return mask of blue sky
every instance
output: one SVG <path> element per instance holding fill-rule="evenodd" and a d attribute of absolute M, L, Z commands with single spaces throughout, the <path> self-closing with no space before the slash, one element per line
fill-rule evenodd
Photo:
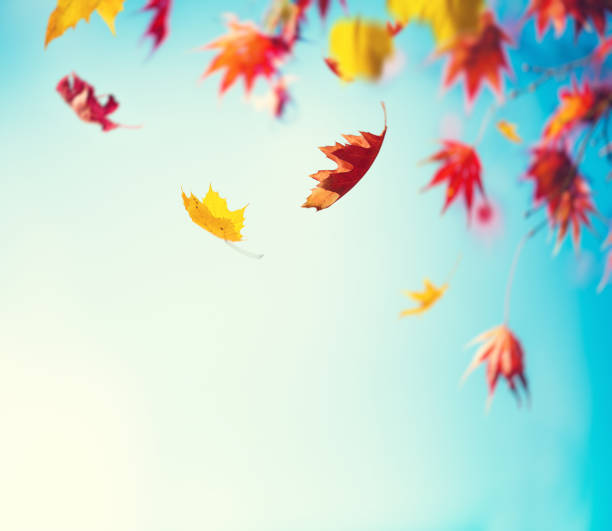
<path fill-rule="evenodd" d="M 419 193 L 435 168 L 417 163 L 435 151 L 445 123 L 456 123 L 463 141 L 473 141 L 492 97 L 487 91 L 466 116 L 462 88 L 440 91 L 441 63 L 425 64 L 433 44 L 427 28 L 409 28 L 397 39 L 406 65 L 397 77 L 379 84 L 341 85 L 320 61 L 326 52 L 326 28 L 314 17 L 285 72 L 296 77 L 289 116 L 279 123 L 247 103 L 239 85 L 218 99 L 218 76 L 197 83 L 213 54 L 193 50 L 224 32 L 223 11 L 259 21 L 266 2 L 176 0 L 170 40 L 149 60 L 148 43 L 138 44 L 149 17 L 137 13 L 139 1 L 127 0 L 114 37 L 96 16 L 43 49 L 44 30 L 54 0 L 10 1 L 0 5 L 1 139 L 4 185 L 0 200 L 2 242 L 0 316 L 0 419 L 4 434 L 0 439 L 0 528 L 13 530 L 224 531 L 574 530 L 611 528 L 612 516 L 606 498 L 610 473 L 610 340 L 606 323 L 612 290 L 594 293 L 602 265 L 596 238 L 586 234 L 580 258 L 567 242 L 555 258 L 545 231 L 527 244 L 517 270 L 510 324 L 524 344 L 533 405 L 519 409 L 502 381 L 489 414 L 485 414 L 486 380 L 481 368 L 459 390 L 458 382 L 473 353 L 462 348 L 474 335 L 501 322 L 506 279 L 515 247 L 531 224 L 523 219 L 533 188 L 521 179 L 527 165 L 527 148 L 511 145 L 490 127 L 480 147 L 487 191 L 503 211 L 503 234 L 487 244 L 466 229 L 464 210 L 457 206 L 441 218 L 442 190 Z M 378 160 L 360 184 L 333 207 L 321 213 L 299 208 L 314 183 L 307 175 L 331 166 L 316 147 L 340 140 L 340 133 L 382 130 L 381 99 L 388 105 L 389 131 Z M 203 197 L 210 182 L 235 209 L 248 202 L 244 248 L 266 255 L 259 261 L 246 259 L 190 222 L 180 200 L 180 188 Z M 53 89 L 60 78 L 73 71 L 121 102 L 116 121 L 144 127 L 105 134 L 78 120 Z M 535 41 L 533 23 L 527 23 L 512 57 L 518 83 L 526 81 L 520 63 L 555 64 L 585 54 L 596 41 L 592 35 Z M 498 115 L 518 123 L 523 138 L 534 142 L 556 101 L 554 81 L 539 93 L 510 104 Z M 436 307 L 420 318 L 398 321 L 398 312 L 409 304 L 400 290 L 419 288 L 424 277 L 443 282 L 460 252 L 464 257 L 448 292 Z M 610 201 L 603 195 L 606 165 L 591 152 L 584 166 L 603 214 L 610 214 Z M 383 2 L 348 0 L 352 13 L 384 17 Z M 504 21 L 518 20 L 522 5 L 498 2 Z"/>

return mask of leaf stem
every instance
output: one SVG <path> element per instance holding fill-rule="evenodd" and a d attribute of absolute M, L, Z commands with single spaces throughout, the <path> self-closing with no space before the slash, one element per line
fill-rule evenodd
<path fill-rule="evenodd" d="M 537 234 L 542 228 L 546 226 L 547 220 L 545 219 L 539 224 L 522 237 L 516 249 L 512 262 L 507 282 L 504 304 L 504 324 L 507 325 L 509 320 L 511 300 L 511 293 L 517 266 L 520 257 L 525 244 L 528 240 Z"/>
<path fill-rule="evenodd" d="M 224 240 L 226 244 L 234 250 L 243 255 L 247 257 L 255 259 L 259 259 L 263 258 L 264 254 L 258 254 L 247 251 L 237 246 L 232 242 L 228 240 Z"/>

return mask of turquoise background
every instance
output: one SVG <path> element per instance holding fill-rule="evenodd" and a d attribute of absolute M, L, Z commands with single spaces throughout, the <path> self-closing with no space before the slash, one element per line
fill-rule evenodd
<path fill-rule="evenodd" d="M 453 131 L 472 143 L 493 97 L 488 89 L 466 115 L 462 87 L 441 91 L 443 61 L 427 62 L 434 44 L 427 28 L 410 27 L 397 38 L 405 66 L 395 77 L 377 84 L 342 85 L 324 66 L 327 28 L 313 15 L 286 73 L 297 78 L 291 87 L 295 102 L 281 122 L 247 104 L 241 84 L 218 99 L 219 76 L 197 83 L 213 54 L 194 50 L 224 32 L 222 11 L 260 22 L 267 2 L 175 0 L 170 39 L 149 59 L 149 42 L 138 44 L 150 17 L 137 12 L 143 2 L 128 0 L 118 19 L 115 38 L 97 15 L 43 49 L 43 37 L 54 0 L 7 1 L 0 4 L 1 121 L 0 268 L 0 528 L 13 531 L 206 531 L 603 530 L 612 528 L 609 492 L 612 404 L 609 317 L 612 287 L 597 296 L 595 289 L 604 263 L 599 240 L 585 232 L 580 257 L 567 241 L 556 258 L 545 230 L 526 245 L 517 270 L 510 325 L 524 344 L 532 407 L 518 409 L 504 381 L 499 386 L 489 415 L 485 413 L 486 383 L 482 367 L 459 389 L 458 380 L 474 353 L 462 347 L 480 332 L 501 323 L 506 279 L 518 240 L 540 219 L 524 220 L 533 186 L 522 179 L 528 163 L 527 145 L 512 145 L 490 126 L 480 147 L 486 189 L 503 216 L 499 237 L 487 240 L 468 230 L 461 204 L 440 217 L 443 189 L 420 193 L 436 166 L 417 164 L 438 149 L 437 139 Z M 299 208 L 314 183 L 307 175 L 332 166 L 316 148 L 340 140 L 340 133 L 382 130 L 381 99 L 388 105 L 389 131 L 378 160 L 360 184 L 333 207 L 320 213 Z M 533 22 L 519 26 L 525 2 L 497 2 L 496 10 L 520 45 L 510 51 L 517 83 L 529 81 L 520 64 L 553 65 L 589 53 L 597 39 L 591 33 L 574 40 L 572 28 L 558 41 L 550 33 L 537 44 Z M 180 199 L 181 188 L 203 197 L 211 182 L 234 209 L 247 203 L 244 249 L 266 254 L 261 261 L 246 259 L 190 222 Z M 121 102 L 114 119 L 143 128 L 106 133 L 79 121 L 54 90 L 59 79 L 72 71 Z M 528 144 L 536 141 L 556 102 L 557 83 L 552 81 L 536 94 L 512 102 L 497 115 L 516 123 Z M 445 297 L 425 316 L 399 321 L 398 312 L 410 304 L 400 290 L 419 288 L 425 276 L 442 283 L 460 252 L 464 257 Z M 612 213 L 605 180 L 609 168 L 591 149 L 584 166 L 602 214 Z M 351 13 L 385 18 L 384 2 L 349 0 Z M 329 21 L 343 14 L 335 2 Z"/>

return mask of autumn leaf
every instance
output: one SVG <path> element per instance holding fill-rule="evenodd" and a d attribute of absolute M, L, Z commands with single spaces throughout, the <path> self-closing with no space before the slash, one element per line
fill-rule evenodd
<path fill-rule="evenodd" d="M 576 126 L 585 123 L 593 123 L 612 107 L 612 90 L 610 86 L 601 86 L 593 89 L 586 80 L 581 89 L 573 79 L 572 86 L 561 90 L 559 98 L 561 103 L 547 124 L 544 131 L 544 141 L 555 140 L 574 130 Z"/>
<path fill-rule="evenodd" d="M 71 79 L 70 75 L 66 76 L 60 80 L 56 88 L 57 92 L 61 95 L 64 100 L 74 111 L 81 120 L 92 123 L 97 123 L 102 127 L 103 131 L 107 132 L 119 127 L 128 127 L 116 123 L 110 120 L 108 116 L 116 111 L 119 106 L 117 101 L 113 95 L 108 96 L 106 102 L 102 104 L 99 96 L 95 96 L 95 88 L 73 73 Z"/>
<path fill-rule="evenodd" d="M 170 11 L 172 7 L 172 0 L 148 0 L 147 4 L 142 9 L 142 11 L 153 11 L 153 17 L 145 32 L 144 37 L 149 37 L 153 39 L 153 51 L 157 50 L 166 39 L 169 33 L 169 22 L 168 22 Z"/>
<path fill-rule="evenodd" d="M 74 28 L 80 20 L 85 19 L 88 23 L 90 17 L 94 10 L 101 16 L 108 26 L 113 34 L 115 33 L 114 21 L 116 16 L 123 8 L 124 0 L 58 0 L 56 8 L 50 15 L 48 22 L 45 39 L 45 48 L 54 39 L 60 36 L 69 28 Z"/>
<path fill-rule="evenodd" d="M 322 19 L 326 18 L 329 8 L 331 4 L 331 0 L 318 0 L 318 4 L 319 12 Z M 347 5 L 346 0 L 340 0 L 340 3 L 345 10 L 347 9 Z M 311 4 L 312 0 L 305 0 L 307 2 Z"/>
<path fill-rule="evenodd" d="M 335 23 L 330 32 L 330 57 L 327 62 L 331 69 L 346 81 L 352 81 L 358 78 L 363 78 L 369 80 L 376 80 L 381 77 L 385 62 L 394 54 L 394 47 L 393 38 L 385 24 L 358 18 L 340 20 Z"/>
<path fill-rule="evenodd" d="M 382 103 L 384 114 L 384 128 L 381 134 L 377 135 L 367 132 L 362 132 L 358 135 L 342 135 L 348 143 L 342 144 L 337 142 L 334 146 L 327 146 L 319 148 L 326 156 L 338 165 L 337 170 L 322 170 L 310 176 L 320 183 L 314 188 L 302 207 L 307 208 L 316 208 L 317 211 L 328 208 L 348 192 L 360 181 L 370 168 L 378 155 L 384 140 L 387 130 L 387 117 L 385 107 Z"/>
<path fill-rule="evenodd" d="M 570 226 L 572 227 L 572 239 L 574 244 L 574 248 L 578 250 L 580 243 L 580 236 L 581 224 L 590 229 L 591 226 L 588 215 L 596 212 L 590 188 L 586 180 L 579 176 L 575 176 L 572 183 L 562 194 L 558 201 L 548 201 L 548 214 L 551 226 L 558 229 L 557 239 L 554 252 L 558 252 Z"/>
<path fill-rule="evenodd" d="M 522 140 L 517 131 L 517 125 L 503 120 L 497 123 L 497 127 L 501 134 L 511 141 L 515 143 L 521 143 Z"/>
<path fill-rule="evenodd" d="M 572 237 L 575 248 L 579 247 L 581 225 L 590 227 L 588 215 L 596 212 L 590 189 L 585 179 L 578 174 L 578 169 L 565 149 L 547 145 L 535 148 L 532 152 L 532 161 L 526 175 L 527 179 L 533 179 L 535 183 L 534 198 L 534 204 L 538 206 L 544 203 L 547 209 L 547 213 L 551 227 L 558 230 L 555 252 L 558 251 L 571 224 L 572 230 Z"/>
<path fill-rule="evenodd" d="M 202 228 L 221 239 L 233 242 L 242 241 L 241 231 L 244 226 L 244 212 L 248 204 L 242 208 L 234 211 L 230 211 L 227 205 L 227 201 L 214 191 L 210 185 L 206 196 L 200 201 L 197 197 L 192 194 L 188 197 L 182 191 L 182 197 L 185 208 L 193 222 Z"/>
<path fill-rule="evenodd" d="M 511 390 L 516 397 L 520 405 L 520 399 L 515 381 L 517 378 L 528 396 L 528 386 L 525 374 L 524 363 L 524 353 L 521 343 L 506 325 L 501 325 L 485 332 L 470 342 L 469 346 L 481 343 L 472 361 L 463 375 L 462 380 L 466 379 L 477 366 L 483 363 L 487 364 L 486 374 L 489 392 L 487 402 L 487 409 L 490 405 L 500 375 L 506 379 Z"/>
<path fill-rule="evenodd" d="M 536 16 L 536 23 L 539 39 L 545 33 L 550 24 L 554 27 L 556 36 L 560 36 L 565 30 L 567 18 L 573 17 L 575 21 L 575 27 L 576 37 L 584 27 L 590 27 L 590 19 L 595 29 L 601 36 L 605 35 L 607 14 L 612 13 L 612 5 L 609 0 L 532 0 L 527 10 L 527 16 Z"/>
<path fill-rule="evenodd" d="M 565 30 L 568 13 L 565 0 L 532 0 L 527 9 L 526 17 L 535 17 L 537 33 L 540 40 L 545 33 L 551 24 L 556 36 L 560 36 Z"/>
<path fill-rule="evenodd" d="M 441 162 L 441 166 L 425 189 L 439 185 L 447 181 L 447 191 L 442 212 L 443 214 L 453 201 L 463 192 L 463 195 L 469 219 L 471 214 L 475 190 L 479 190 L 481 194 L 485 196 L 481 176 L 481 166 L 479 158 L 474 148 L 454 140 L 446 140 L 442 141 L 444 148 L 429 158 L 426 162 Z"/>
<path fill-rule="evenodd" d="M 289 47 L 282 37 L 264 35 L 254 24 L 239 22 L 234 16 L 228 19 L 229 33 L 207 45 L 201 49 L 220 49 L 219 53 L 212 61 L 202 77 L 206 77 L 220 69 L 226 69 L 220 87 L 221 94 L 228 90 L 241 75 L 244 79 L 246 92 L 250 92 L 256 80 L 260 75 L 268 79 L 279 74 L 278 68 L 289 52 Z"/>
<path fill-rule="evenodd" d="M 501 71 L 505 70 L 511 73 L 503 47 L 504 44 L 510 44 L 511 40 L 495 22 L 492 12 L 485 12 L 481 18 L 478 33 L 461 35 L 449 45 L 442 48 L 438 51 L 438 55 L 448 54 L 449 58 L 445 71 L 443 82 L 444 87 L 450 87 L 460 76 L 464 76 L 468 105 L 472 102 L 478 93 L 482 83 L 486 81 L 500 98 L 503 92 Z"/>
<path fill-rule="evenodd" d="M 398 23 L 404 25 L 414 20 L 431 25 L 437 45 L 445 45 L 462 35 L 474 33 L 478 30 L 480 16 L 485 6 L 484 0 L 387 0 L 387 8 Z"/>
<path fill-rule="evenodd" d="M 424 279 L 424 291 L 420 292 L 408 291 L 404 291 L 404 294 L 418 303 L 417 307 L 410 309 L 403 310 L 400 314 L 400 318 L 401 318 L 411 315 L 415 315 L 423 313 L 432 307 L 442 296 L 449 287 L 446 283 L 439 288 L 432 284 L 429 279 Z"/>

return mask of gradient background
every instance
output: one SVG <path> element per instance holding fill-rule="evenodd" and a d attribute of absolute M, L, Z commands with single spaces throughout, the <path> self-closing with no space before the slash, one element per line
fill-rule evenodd
<path fill-rule="evenodd" d="M 176 0 L 170 40 L 149 60 L 149 43 L 138 44 L 150 16 L 137 13 L 144 1 L 128 0 L 114 38 L 97 15 L 43 49 L 44 30 L 55 0 L 11 0 L 0 3 L 0 137 L 3 188 L 0 197 L 0 529 L 11 531 L 227 531 L 572 530 L 612 528 L 609 479 L 612 474 L 610 288 L 598 297 L 594 291 L 603 265 L 596 238 L 586 233 L 579 258 L 568 241 L 555 259 L 545 230 L 526 246 L 517 271 L 510 324 L 524 344 L 533 400 L 531 409 L 518 409 L 504 382 L 499 387 L 489 416 L 483 410 L 487 390 L 482 367 L 458 390 L 458 380 L 473 354 L 462 347 L 476 334 L 501 322 L 505 283 L 516 244 L 533 223 L 523 220 L 533 186 L 520 180 L 527 163 L 527 147 L 511 145 L 491 127 L 481 147 L 487 190 L 504 215 L 501 236 L 489 242 L 466 230 L 464 210 L 459 205 L 440 218 L 443 190 L 419 193 L 435 168 L 416 164 L 437 149 L 436 139 L 454 132 L 472 142 L 492 97 L 488 90 L 466 116 L 462 88 L 440 91 L 441 63 L 425 64 L 434 43 L 427 28 L 411 27 L 397 39 L 406 65 L 394 79 L 375 85 L 343 85 L 323 66 L 327 30 L 314 15 L 286 73 L 298 78 L 292 87 L 295 103 L 281 123 L 245 103 L 242 85 L 218 100 L 218 77 L 196 83 L 213 55 L 192 50 L 224 32 L 222 11 L 260 21 L 267 2 Z M 377 162 L 360 185 L 330 209 L 320 213 L 299 208 L 314 183 L 307 175 L 330 164 L 316 148 L 340 140 L 340 133 L 382 130 L 381 99 L 389 109 L 389 132 Z M 210 182 L 235 209 L 248 202 L 244 248 L 266 254 L 262 261 L 248 260 L 192 224 L 183 208 L 179 188 L 204 196 Z M 574 42 L 572 29 L 556 42 L 550 32 L 538 46 L 532 21 L 519 33 L 518 21 L 526 2 L 499 2 L 498 14 L 513 25 L 522 50 L 510 52 L 519 83 L 526 81 L 520 63 L 552 65 L 589 53 L 596 39 L 587 33 Z M 53 88 L 71 70 L 121 102 L 115 120 L 144 127 L 102 134 L 98 127 L 80 123 Z M 552 81 L 537 94 L 509 104 L 498 116 L 518 123 L 524 139 L 533 143 L 556 102 L 557 85 Z M 419 288 L 425 275 L 442 282 L 460 251 L 464 258 L 445 298 L 423 317 L 399 321 L 398 312 L 409 305 L 400 289 Z M 612 214 L 610 199 L 601 193 L 608 168 L 593 152 L 584 166 L 603 214 Z M 348 0 L 352 13 L 384 17 L 383 1 Z M 330 20 L 342 14 L 335 4 Z"/>

